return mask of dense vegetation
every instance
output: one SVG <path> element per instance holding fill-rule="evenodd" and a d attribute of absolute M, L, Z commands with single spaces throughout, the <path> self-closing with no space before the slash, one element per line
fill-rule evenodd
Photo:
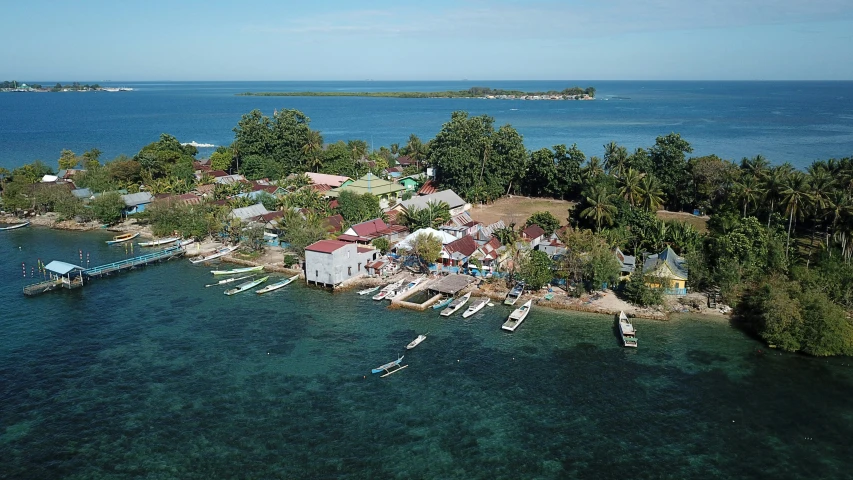
<path fill-rule="evenodd" d="M 478 98 L 488 96 L 513 96 L 517 97 L 528 96 L 551 96 L 580 97 L 586 95 L 594 98 L 596 89 L 592 86 L 585 89 L 578 87 L 571 87 L 560 91 L 528 92 L 513 90 L 494 89 L 487 87 L 473 87 L 468 90 L 428 92 L 350 92 L 342 91 L 320 92 L 245 92 L 237 95 L 244 96 L 273 96 L 294 97 L 317 96 L 330 96 L 397 98 Z"/>
<path fill-rule="evenodd" d="M 269 117 L 256 110 L 245 115 L 234 128 L 234 142 L 211 155 L 212 168 L 253 179 L 270 178 L 289 193 L 283 196 L 261 195 L 257 201 L 233 196 L 246 190 L 245 184 L 215 185 L 213 199 L 228 199 L 226 204 L 152 206 L 144 216 L 158 233 L 177 231 L 190 236 L 239 235 L 244 227 L 226 219 L 228 209 L 261 201 L 268 209 L 285 210 L 280 233 L 299 257 L 304 246 L 330 234 L 324 218 L 341 213 L 346 226 L 383 215 L 375 196 L 341 195 L 334 210 L 317 191 L 301 188 L 309 183 L 300 173 L 311 171 L 358 177 L 370 171 L 378 175 L 404 155 L 414 164 L 403 173 L 420 173 L 426 165 L 433 168 L 438 187 L 452 189 L 471 202 L 490 202 L 508 194 L 565 199 L 574 202 L 565 219 L 539 211 L 526 224 L 539 223 L 549 234 L 556 231 L 568 248 L 566 255 L 547 261 L 516 246 L 522 225 L 510 225 L 494 234 L 509 248 L 513 273 L 536 285 L 547 283 L 546 277 L 564 279 L 575 294 L 619 283 L 619 266 L 611 252 L 616 247 L 637 258 L 638 271 L 623 286 L 622 295 L 639 305 L 661 304 L 662 292 L 649 286 L 641 271 L 644 258 L 669 246 L 687 260 L 692 291 L 719 289 L 724 301 L 733 306 L 740 322 L 770 343 L 784 349 L 818 355 L 852 353 L 853 335 L 848 313 L 853 307 L 853 158 L 816 161 L 802 172 L 787 164 L 773 165 L 761 155 L 734 161 L 711 156 L 689 157 L 693 147 L 677 133 L 659 136 L 651 146 L 630 151 L 613 142 L 603 146 L 602 156 L 588 156 L 575 145 L 526 150 L 522 137 L 511 125 L 495 126 L 493 117 L 455 112 L 431 140 L 425 142 L 413 134 L 404 145 L 395 144 L 372 151 L 363 139 L 327 144 L 302 112 L 284 109 Z M 39 161 L 0 174 L 4 210 L 16 211 L 57 212 L 61 218 L 97 219 L 105 223 L 116 221 L 116 190 L 181 194 L 213 181 L 210 176 L 194 176 L 195 149 L 166 134 L 131 157 L 121 156 L 103 164 L 96 149 L 77 155 L 65 149 L 58 160 L 61 169 L 81 166 L 86 170 L 75 175 L 76 186 L 89 188 L 97 199 L 87 203 L 71 195 L 69 190 L 38 183 L 51 168 Z M 398 220 L 413 229 L 443 224 L 450 211 L 441 202 L 401 215 Z M 710 220 L 689 223 L 659 218 L 662 209 L 710 214 Z M 412 249 L 424 261 L 435 260 L 435 239 L 423 238 Z"/>

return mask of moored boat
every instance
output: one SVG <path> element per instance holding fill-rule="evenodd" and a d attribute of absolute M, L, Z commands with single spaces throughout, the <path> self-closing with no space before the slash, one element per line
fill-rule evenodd
<path fill-rule="evenodd" d="M 520 307 L 513 311 L 509 316 L 507 321 L 503 324 L 501 328 L 511 332 L 515 331 L 524 320 L 529 313 L 532 306 L 532 299 L 526 302 Z"/>
<path fill-rule="evenodd" d="M 230 296 L 250 289 L 267 281 L 269 277 L 265 275 L 264 277 L 241 284 L 232 289 L 227 290 L 223 293 Z"/>
<path fill-rule="evenodd" d="M 407 345 L 406 349 L 410 350 L 414 348 L 426 339 L 428 337 L 425 335 L 418 335 L 418 337 L 416 338 L 411 342 Z"/>
<path fill-rule="evenodd" d="M 178 237 L 171 237 L 167 238 L 155 240 L 143 242 L 138 242 L 138 245 L 144 247 L 149 247 L 156 246 L 165 245 L 176 242 L 181 239 Z"/>
<path fill-rule="evenodd" d="M 114 244 L 123 243 L 132 240 L 140 235 L 139 231 L 134 233 L 127 233 L 115 236 L 109 241 L 105 242 L 110 245 Z"/>
<path fill-rule="evenodd" d="M 458 298 L 452 302 L 441 312 L 440 316 L 450 316 L 464 306 L 471 297 L 471 293 L 470 292 Z"/>
<path fill-rule="evenodd" d="M 366 295 L 372 293 L 377 290 L 381 288 L 381 286 L 374 286 L 376 287 L 372 287 L 358 291 L 357 293 L 360 295 Z"/>
<path fill-rule="evenodd" d="M 523 293 L 524 288 L 525 284 L 521 281 L 516 283 L 516 284 L 507 295 L 504 304 L 509 305 L 513 305 L 516 303 Z"/>
<path fill-rule="evenodd" d="M 618 317 L 618 322 L 623 346 L 636 348 L 638 347 L 635 329 L 625 313 L 621 311 Z"/>
<path fill-rule="evenodd" d="M 384 377 L 394 373 L 407 367 L 409 365 L 401 366 L 400 364 L 405 356 L 401 356 L 397 360 L 393 361 L 372 369 L 372 373 L 375 374 L 383 372 L 387 372 L 380 376 Z"/>
<path fill-rule="evenodd" d="M 483 297 L 474 301 L 469 307 L 462 315 L 463 318 L 467 318 L 476 313 L 485 307 L 488 303 L 490 299 Z"/>
<path fill-rule="evenodd" d="M 390 300 L 412 289 L 421 283 L 425 279 L 422 277 L 417 277 L 405 286 L 401 288 L 396 289 L 390 292 L 386 295 L 385 299 Z"/>
<path fill-rule="evenodd" d="M 197 264 L 202 263 L 208 261 L 219 258 L 228 254 L 234 251 L 239 247 L 235 246 L 226 246 L 200 256 L 190 259 L 190 263 Z"/>
<path fill-rule="evenodd" d="M 401 285 L 403 281 L 397 281 L 387 285 L 383 288 L 375 295 L 372 298 L 377 301 L 382 300 L 389 294 Z"/>
<path fill-rule="evenodd" d="M 25 227 L 31 224 L 28 220 L 26 222 L 15 224 L 10 225 L 5 227 L 0 227 L 0 231 L 11 230 L 12 230 Z"/>
<path fill-rule="evenodd" d="M 432 307 L 434 309 L 440 309 L 446 306 L 451 303 L 454 299 L 451 295 L 446 298 L 441 300 Z"/>
<path fill-rule="evenodd" d="M 188 239 L 182 240 L 179 244 L 179 246 L 184 247 L 188 245 L 193 244 L 195 241 L 195 239 L 190 238 L 192 239 Z"/>
<path fill-rule="evenodd" d="M 229 275 L 245 273 L 256 272 L 262 271 L 264 268 L 264 266 L 259 266 L 245 267 L 228 270 L 216 270 L 210 271 L 214 275 Z"/>
<path fill-rule="evenodd" d="M 234 277 L 221 280 L 214 284 L 208 284 L 204 287 L 209 287 L 223 285 L 250 278 L 254 278 L 254 275 L 246 275 L 248 276 Z"/>
<path fill-rule="evenodd" d="M 291 277 L 269 285 L 263 288 L 256 291 L 257 294 L 261 294 L 273 291 L 282 288 L 287 285 L 299 278 L 299 274 Z"/>

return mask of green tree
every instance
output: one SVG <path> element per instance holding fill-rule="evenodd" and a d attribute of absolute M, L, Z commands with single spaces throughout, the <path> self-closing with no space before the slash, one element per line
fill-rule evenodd
<path fill-rule="evenodd" d="M 384 237 L 380 237 L 375 239 L 371 242 L 373 246 L 379 250 L 382 255 L 385 255 L 389 251 L 391 246 L 389 240 Z"/>
<path fill-rule="evenodd" d="M 93 215 L 97 220 L 105 224 L 113 224 L 121 220 L 125 208 L 125 204 L 120 194 L 116 192 L 107 192 L 93 199 L 89 204 Z"/>
<path fill-rule="evenodd" d="M 401 224 L 407 227 L 410 231 L 414 231 L 424 228 L 437 228 L 446 223 L 450 220 L 450 209 L 447 203 L 443 201 L 429 201 L 425 208 L 412 207 L 402 212 L 399 218 Z"/>
<path fill-rule="evenodd" d="M 288 248 L 301 259 L 304 259 L 304 252 L 306 247 L 314 243 L 327 237 L 329 233 L 327 226 L 323 218 L 318 215 L 311 213 L 304 216 L 298 212 L 291 210 L 286 210 L 282 218 L 279 222 L 282 232 L 281 237 L 282 241 L 288 244 Z"/>
<path fill-rule="evenodd" d="M 538 250 L 530 251 L 528 255 L 522 258 L 519 268 L 519 275 L 525 282 L 528 289 L 537 290 L 550 283 L 553 278 L 552 263 L 548 255 Z"/>
<path fill-rule="evenodd" d="M 265 230 L 263 225 L 256 223 L 252 223 L 243 229 L 243 237 L 240 243 L 244 248 L 246 250 L 250 252 L 263 252 L 266 245 L 266 241 L 264 236 Z"/>
<path fill-rule="evenodd" d="M 96 168 L 100 166 L 99 160 L 102 153 L 99 149 L 93 148 L 81 154 L 81 162 L 84 169 L 91 169 Z"/>
<path fill-rule="evenodd" d="M 601 231 L 602 223 L 612 224 L 613 218 L 617 211 L 612 201 L 614 196 L 604 184 L 600 183 L 592 186 L 589 193 L 586 197 L 586 203 L 587 207 L 580 213 L 581 217 L 593 220 L 597 226 L 597 231 Z"/>
<path fill-rule="evenodd" d="M 660 183 L 656 177 L 650 175 L 646 175 L 641 179 L 640 184 L 641 203 L 643 207 L 652 212 L 659 210 L 663 206 L 665 195 Z"/>
<path fill-rule="evenodd" d="M 230 171 L 234 155 L 230 148 L 220 146 L 216 150 L 210 157 L 210 168 L 213 170 Z"/>
<path fill-rule="evenodd" d="M 369 193 L 359 194 L 344 190 L 338 197 L 338 211 L 342 216 L 347 224 L 351 225 L 378 218 L 382 215 L 378 197 Z"/>
<path fill-rule="evenodd" d="M 318 172 L 323 162 L 323 157 L 322 153 L 323 149 L 323 138 L 319 131 L 309 129 L 306 138 L 306 143 L 302 146 L 302 151 L 305 157 L 306 163 L 306 167 L 313 172 Z"/>
<path fill-rule="evenodd" d="M 620 179 L 620 195 L 633 206 L 636 206 L 641 200 L 643 195 L 642 180 L 646 175 L 645 173 L 641 173 L 632 168 L 629 168 L 624 171 L 622 176 Z"/>
<path fill-rule="evenodd" d="M 750 203 L 757 205 L 760 198 L 763 196 L 764 192 L 761 188 L 760 180 L 755 177 L 748 175 L 734 184 L 736 195 L 741 198 L 743 205 L 743 217 L 746 217 L 747 208 Z"/>
<path fill-rule="evenodd" d="M 411 247 L 408 253 L 418 258 L 420 264 L 423 270 L 428 270 L 428 265 L 438 260 L 443 246 L 441 239 L 437 236 L 431 233 L 422 232 L 414 237 L 411 242 Z"/>
<path fill-rule="evenodd" d="M 528 195 L 536 197 L 550 196 L 557 197 L 562 197 L 562 192 L 558 190 L 557 173 L 557 164 L 554 157 L 554 152 L 547 148 L 543 148 L 531 154 L 531 158 L 529 167 L 526 173 L 524 184 L 524 190 Z"/>
<path fill-rule="evenodd" d="M 535 224 L 540 226 L 544 230 L 546 235 L 552 235 L 560 226 L 560 220 L 556 218 L 553 214 L 548 211 L 540 211 L 532 214 L 527 220 L 524 227 Z"/>
<path fill-rule="evenodd" d="M 59 168 L 61 170 L 65 170 L 72 169 L 78 165 L 79 159 L 73 151 L 64 148 L 61 152 L 58 162 Z"/>
<path fill-rule="evenodd" d="M 661 182 L 661 187 L 664 196 L 672 202 L 674 206 L 681 207 L 692 203 L 691 189 L 685 187 L 689 185 L 690 177 L 687 169 L 686 154 L 694 151 L 689 143 L 676 133 L 657 137 L 655 144 L 649 151 L 652 169 L 651 173 Z"/>
<path fill-rule="evenodd" d="M 809 186 L 807 177 L 800 172 L 795 172 L 787 177 L 787 181 L 784 188 L 781 192 L 782 200 L 786 207 L 786 212 L 789 216 L 786 245 L 786 251 L 790 250 L 790 240 L 794 219 L 802 215 L 803 205 L 807 206 L 811 198 L 809 191 Z"/>

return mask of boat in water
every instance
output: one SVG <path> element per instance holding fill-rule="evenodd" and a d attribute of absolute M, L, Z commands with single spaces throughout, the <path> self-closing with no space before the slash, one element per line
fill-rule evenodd
<path fill-rule="evenodd" d="M 489 298 L 483 297 L 475 300 L 462 315 L 463 318 L 467 318 L 473 315 L 482 309 L 488 304 Z"/>
<path fill-rule="evenodd" d="M 224 256 L 234 251 L 239 247 L 236 246 L 226 246 L 211 252 L 208 252 L 195 258 L 191 258 L 189 261 L 194 264 L 197 264 L 216 259 Z"/>
<path fill-rule="evenodd" d="M 265 276 L 258 279 L 246 282 L 224 292 L 228 296 L 243 292 L 263 283 L 267 281 L 269 277 Z"/>
<path fill-rule="evenodd" d="M 461 308 L 467 303 L 471 296 L 470 292 L 458 298 L 452 302 L 441 312 L 440 316 L 450 316 Z"/>
<path fill-rule="evenodd" d="M 122 243 L 127 242 L 139 236 L 140 235 L 139 231 L 134 233 L 127 233 L 115 236 L 109 241 L 105 242 L 110 245 Z"/>
<path fill-rule="evenodd" d="M 210 287 L 223 285 L 246 279 L 254 278 L 254 275 L 245 275 L 247 276 L 235 277 L 229 278 L 218 281 L 217 283 L 204 285 L 206 287 Z"/>
<path fill-rule="evenodd" d="M 428 337 L 425 335 L 417 335 L 419 336 L 407 345 L 406 349 L 410 350 L 414 348 L 426 339 Z"/>
<path fill-rule="evenodd" d="M 372 293 L 381 288 L 381 286 L 374 286 L 376 287 L 372 287 L 358 291 L 357 293 L 360 295 L 366 295 Z"/>
<path fill-rule="evenodd" d="M 210 272 L 214 275 L 229 275 L 247 273 L 255 272 L 259 272 L 263 270 L 265 266 L 254 266 L 250 267 L 245 267 L 228 270 L 213 270 Z"/>
<path fill-rule="evenodd" d="M 422 277 L 418 277 L 411 281 L 404 287 L 395 290 L 386 295 L 385 299 L 390 300 L 414 288 L 421 283 L 425 279 Z"/>
<path fill-rule="evenodd" d="M 138 245 L 144 247 L 148 247 L 164 245 L 170 244 L 178 241 L 181 239 L 178 237 L 171 237 L 167 238 L 143 242 L 138 242 Z"/>
<path fill-rule="evenodd" d="M 514 305 L 522 295 L 524 290 L 525 285 L 523 281 L 521 281 L 516 283 L 516 284 L 512 289 L 507 295 L 504 304 L 509 305 Z"/>
<path fill-rule="evenodd" d="M 188 239 L 182 240 L 179 244 L 179 246 L 184 247 L 194 243 L 195 241 L 195 239 L 194 239 L 190 238 L 192 239 Z"/>
<path fill-rule="evenodd" d="M 401 355 L 397 360 L 393 361 L 372 369 L 372 373 L 375 374 L 385 372 L 381 377 L 385 377 L 394 373 L 407 367 L 409 365 L 402 366 L 400 365 L 404 357 Z"/>
<path fill-rule="evenodd" d="M 624 311 L 620 311 L 618 318 L 618 323 L 623 346 L 636 348 L 638 347 L 635 329 L 630 321 Z"/>
<path fill-rule="evenodd" d="M 447 298 L 443 299 L 431 307 L 434 309 L 440 309 L 447 306 L 447 305 L 451 303 L 454 299 L 452 296 L 448 296 Z"/>
<path fill-rule="evenodd" d="M 256 291 L 257 294 L 261 294 L 266 293 L 277 290 L 286 286 L 294 281 L 299 278 L 299 274 L 291 277 L 269 285 Z"/>
<path fill-rule="evenodd" d="M 0 231 L 11 230 L 12 230 L 25 227 L 31 224 L 28 220 L 26 222 L 15 224 L 10 225 L 5 227 L 0 227 Z"/>
<path fill-rule="evenodd" d="M 383 288 L 375 295 L 371 298 L 378 301 L 385 299 L 387 295 L 396 290 L 402 283 L 402 281 L 397 281 L 387 285 Z"/>
<path fill-rule="evenodd" d="M 508 331 L 513 332 L 517 329 L 529 313 L 532 306 L 532 299 L 526 302 L 520 307 L 513 311 L 509 316 L 507 321 L 503 324 L 501 328 Z"/>

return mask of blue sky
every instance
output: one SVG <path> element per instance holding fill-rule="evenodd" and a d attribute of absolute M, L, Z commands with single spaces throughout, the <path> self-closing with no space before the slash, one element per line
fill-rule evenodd
<path fill-rule="evenodd" d="M 0 79 L 37 80 L 365 80 L 551 79 L 794 80 L 808 79 L 853 80 L 853 3 L 849 0 L 615 0 L 520 1 L 436 0 L 427 2 L 350 0 L 301 2 L 262 0 L 239 2 L 162 0 L 136 1 L 76 0 L 72 2 L 31 0 L 3 3 L 0 30 L 7 41 L 0 51 Z"/>

